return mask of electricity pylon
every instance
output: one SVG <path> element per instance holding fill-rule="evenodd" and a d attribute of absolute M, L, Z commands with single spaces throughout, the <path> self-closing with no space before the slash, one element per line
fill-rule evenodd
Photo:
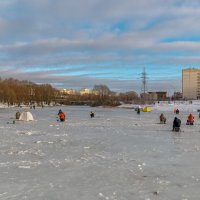
<path fill-rule="evenodd" d="M 143 94 L 144 96 L 143 97 L 145 102 L 146 98 L 146 93 L 145 95 L 146 91 L 147 78 L 147 74 L 144 67 L 141 77 L 142 81 L 142 87 L 143 85 L 142 89 L 143 87 Z"/>

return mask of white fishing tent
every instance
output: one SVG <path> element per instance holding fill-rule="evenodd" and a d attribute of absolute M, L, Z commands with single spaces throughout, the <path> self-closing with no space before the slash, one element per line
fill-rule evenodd
<path fill-rule="evenodd" d="M 21 113 L 19 120 L 22 121 L 33 121 L 34 119 L 31 113 L 32 112 L 30 112 L 26 109 L 25 108 L 24 112 Z"/>

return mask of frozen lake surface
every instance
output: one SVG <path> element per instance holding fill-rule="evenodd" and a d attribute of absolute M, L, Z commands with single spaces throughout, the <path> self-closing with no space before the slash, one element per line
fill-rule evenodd
<path fill-rule="evenodd" d="M 155 106 L 150 113 L 141 113 L 139 116 L 133 109 L 115 108 L 64 107 L 36 108 L 36 110 L 31 110 L 35 121 L 31 122 L 18 122 L 11 124 L 17 108 L 4 108 L 0 109 L 0 200 L 21 200 L 25 199 L 32 200 L 104 200 L 196 200 L 200 199 L 200 125 L 197 111 L 198 105 L 194 106 L 184 105 L 180 106 L 180 118 L 182 121 L 181 133 L 176 133 L 172 132 L 172 122 L 175 115 L 173 112 L 173 107 L 161 106 L 162 107 Z M 190 111 L 196 116 L 195 126 L 185 126 L 186 119 Z M 57 113 L 60 108 L 67 114 L 67 121 L 63 123 L 57 121 Z M 159 124 L 159 116 L 163 112 L 167 118 L 167 124 L 163 125 Z M 88 115 L 92 109 L 95 113 L 95 118 L 91 119 Z"/>

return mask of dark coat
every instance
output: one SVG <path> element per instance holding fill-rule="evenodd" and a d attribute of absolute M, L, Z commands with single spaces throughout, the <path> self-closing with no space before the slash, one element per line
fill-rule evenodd
<path fill-rule="evenodd" d="M 91 119 L 92 118 L 94 117 L 94 113 L 92 111 L 90 114 Z"/>
<path fill-rule="evenodd" d="M 182 126 L 181 125 L 181 120 L 176 117 L 175 116 L 173 123 L 173 128 L 178 127 Z"/>
<path fill-rule="evenodd" d="M 20 112 L 18 110 L 16 113 L 16 119 L 19 119 L 20 117 Z"/>

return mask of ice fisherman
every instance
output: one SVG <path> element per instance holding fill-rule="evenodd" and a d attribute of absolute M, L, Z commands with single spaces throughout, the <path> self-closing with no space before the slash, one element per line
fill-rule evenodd
<path fill-rule="evenodd" d="M 176 108 L 175 107 L 173 111 L 175 115 L 176 112 Z"/>
<path fill-rule="evenodd" d="M 188 117 L 187 122 L 186 124 L 189 125 L 193 125 L 194 123 L 194 116 L 190 113 Z"/>
<path fill-rule="evenodd" d="M 173 131 L 179 132 L 180 131 L 181 121 L 179 118 L 175 117 L 173 123 Z"/>
<path fill-rule="evenodd" d="M 94 116 L 94 112 L 91 111 L 90 113 L 90 117 L 93 118 Z"/>
<path fill-rule="evenodd" d="M 65 121 L 65 113 L 61 110 L 59 110 L 58 115 L 61 122 Z"/>
<path fill-rule="evenodd" d="M 166 118 L 163 113 L 161 113 L 160 118 L 160 122 L 161 124 L 165 124 L 166 122 Z"/>
<path fill-rule="evenodd" d="M 15 115 L 17 120 L 19 120 L 21 114 L 18 110 Z"/>
<path fill-rule="evenodd" d="M 179 114 L 179 109 L 176 109 L 176 114 Z"/>
<path fill-rule="evenodd" d="M 137 114 L 140 114 L 140 108 L 138 106 L 137 110 Z"/>

